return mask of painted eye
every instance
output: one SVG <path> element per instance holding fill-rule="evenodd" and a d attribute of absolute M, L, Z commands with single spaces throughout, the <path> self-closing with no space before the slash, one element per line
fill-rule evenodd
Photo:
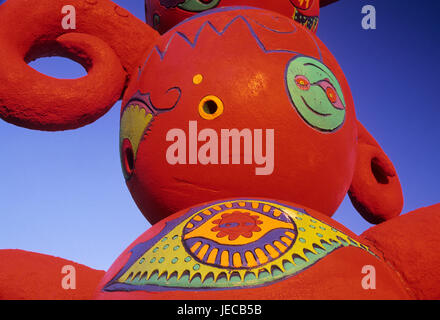
<path fill-rule="evenodd" d="M 272 284 L 277 281 L 293 276 L 310 267 L 339 248 L 349 246 L 366 251 L 375 256 L 367 247 L 327 224 L 311 216 L 304 210 L 269 201 L 253 199 L 239 199 L 237 200 L 215 202 L 191 209 L 183 215 L 168 222 L 157 235 L 132 247 L 130 258 L 113 279 L 104 287 L 104 291 L 133 291 L 146 290 L 152 292 L 156 291 L 197 290 L 222 290 L 226 288 L 249 288 Z M 223 229 L 223 224 L 234 225 Z"/>
<path fill-rule="evenodd" d="M 336 103 L 337 99 L 337 94 L 335 90 L 331 87 L 329 87 L 326 89 L 326 93 L 329 100 L 332 104 Z"/>
<path fill-rule="evenodd" d="M 140 102 L 136 101 L 127 105 L 122 114 L 120 122 L 120 155 L 123 172 L 125 179 L 128 180 L 134 172 L 135 165 L 138 147 L 143 137 L 153 118 L 152 113 Z"/>
<path fill-rule="evenodd" d="M 201 101 L 200 101 L 198 109 L 200 116 L 204 119 L 208 120 L 212 120 L 218 117 L 222 114 L 224 110 L 224 106 L 222 101 L 217 97 L 212 95 L 204 97 Z"/>
<path fill-rule="evenodd" d="M 302 76 L 298 76 L 296 77 L 295 78 L 295 82 L 299 89 L 304 90 L 309 90 L 310 88 L 310 83 L 308 79 L 306 77 Z"/>
<path fill-rule="evenodd" d="M 329 68 L 319 61 L 313 58 L 304 56 L 297 56 L 288 63 L 286 74 L 286 85 L 293 105 L 303 120 L 314 129 L 325 132 L 333 132 L 342 126 L 345 120 L 345 102 L 341 87 L 336 77 Z"/>
<path fill-rule="evenodd" d="M 327 78 L 326 80 L 322 81 L 321 80 L 318 84 L 325 92 L 328 99 L 335 109 L 344 110 L 345 108 L 335 89 L 329 81 Z"/>

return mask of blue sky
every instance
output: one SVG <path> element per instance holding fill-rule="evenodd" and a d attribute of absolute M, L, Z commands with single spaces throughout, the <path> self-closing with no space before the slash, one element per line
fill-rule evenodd
<path fill-rule="evenodd" d="M 120 103 L 117 103 L 106 115 L 91 125 L 72 131 L 52 133 L 28 130 L 0 121 L 2 181 L 0 185 L 0 248 L 16 248 L 58 256 L 100 269 L 107 269 L 119 254 L 134 240 L 150 226 L 136 207 L 125 185 L 119 162 L 118 133 Z M 393 162 L 399 174 L 405 198 L 404 212 L 440 202 L 439 179 L 440 109 L 437 92 L 439 84 L 440 28 L 436 23 L 440 2 L 429 0 L 418 1 L 416 6 L 410 0 L 368 0 L 364 1 L 343 0 L 322 10 L 318 34 L 338 60 L 351 86 L 358 118 L 376 138 Z M 31 64 L 37 70 L 59 78 L 84 76 L 82 67 L 65 59 L 39 59 Z M 352 207 L 347 197 L 333 217 L 358 234 L 370 227 Z M 361 28 L 361 8 L 367 4 L 375 5 L 377 13 L 377 29 L 366 31 Z M 114 1 L 144 20 L 143 0 Z"/>

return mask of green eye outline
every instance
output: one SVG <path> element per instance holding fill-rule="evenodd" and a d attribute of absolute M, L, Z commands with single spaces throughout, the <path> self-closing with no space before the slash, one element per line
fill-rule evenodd
<path fill-rule="evenodd" d="M 310 126 L 318 131 L 331 133 L 342 127 L 345 121 L 346 111 L 346 104 L 341 87 L 337 79 L 331 70 L 319 60 L 306 56 L 299 55 L 294 57 L 288 62 L 285 73 L 286 88 L 289 97 L 296 110 L 304 121 Z M 303 85 L 297 84 L 298 79 L 309 82 Z"/>
<path fill-rule="evenodd" d="M 186 0 L 186 1 L 178 5 L 179 8 L 186 11 L 195 12 L 201 12 L 214 8 L 219 4 L 221 0 L 213 0 L 209 3 L 205 3 L 199 0 Z"/>

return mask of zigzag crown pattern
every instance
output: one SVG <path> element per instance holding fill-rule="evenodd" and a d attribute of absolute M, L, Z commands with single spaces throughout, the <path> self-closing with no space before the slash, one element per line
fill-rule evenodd
<path fill-rule="evenodd" d="M 192 41 L 189 35 L 184 33 L 180 29 L 181 24 L 176 26 L 168 32 L 169 36 L 165 37 L 165 41 L 162 40 L 162 44 L 156 44 L 148 54 L 142 67 L 140 73 L 144 70 L 148 62 L 155 53 L 161 61 L 164 59 L 171 45 L 176 39 L 180 39 L 190 47 L 194 49 L 197 45 L 201 34 L 206 28 L 213 32 L 218 36 L 222 36 L 235 25 L 240 22 L 245 24 L 249 30 L 249 34 L 254 38 L 258 47 L 265 53 L 289 53 L 297 55 L 302 53 L 285 48 L 279 49 L 270 49 L 263 42 L 255 27 L 259 27 L 265 31 L 281 35 L 292 35 L 296 33 L 301 26 L 293 21 L 286 19 L 284 24 L 288 24 L 291 29 L 286 31 L 274 29 L 258 21 L 246 14 L 240 11 L 242 7 L 237 8 L 224 8 L 212 10 L 208 13 L 198 15 L 192 18 L 185 20 L 185 26 L 189 25 L 188 21 L 195 20 L 204 16 L 212 16 L 214 19 L 205 20 L 194 33 L 196 33 Z M 220 22 L 214 22 L 217 13 L 226 11 L 238 11 L 236 16 L 231 16 L 231 19 L 222 27 L 219 26 Z M 277 22 L 280 18 L 284 20 L 285 18 L 263 10 L 255 8 L 250 8 L 263 17 L 269 17 Z M 322 56 L 321 51 L 312 33 L 303 27 L 303 29 L 308 35 L 310 39 L 315 44 L 319 58 L 322 62 Z"/>

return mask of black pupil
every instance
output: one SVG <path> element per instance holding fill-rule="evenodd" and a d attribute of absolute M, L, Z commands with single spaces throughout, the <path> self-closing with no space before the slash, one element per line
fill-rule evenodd
<path fill-rule="evenodd" d="M 204 112 L 211 115 L 216 113 L 218 109 L 218 108 L 217 104 L 213 101 L 211 100 L 209 100 L 204 103 L 203 108 Z"/>

